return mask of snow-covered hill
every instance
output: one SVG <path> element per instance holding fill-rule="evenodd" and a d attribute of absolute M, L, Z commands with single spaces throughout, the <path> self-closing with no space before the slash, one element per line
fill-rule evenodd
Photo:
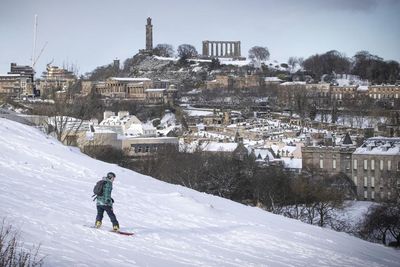
<path fill-rule="evenodd" d="M 0 118 L 0 217 L 6 217 L 21 233 L 26 245 L 41 243 L 41 252 L 47 256 L 45 260 L 47 266 L 241 266 L 398 266 L 400 259 L 399 251 L 360 240 L 346 234 L 320 228 L 268 213 L 259 209 L 242 205 L 220 198 L 200 193 L 178 186 L 167 184 L 122 168 L 92 159 L 75 149 L 63 145 L 33 128 Z M 136 235 L 131 237 L 85 227 L 94 223 L 95 215 L 95 205 L 91 198 L 92 188 L 96 181 L 110 170 L 117 174 L 113 194 L 116 203 L 114 209 L 123 230 L 135 231 Z M 111 224 L 105 215 L 103 229 L 111 229 Z"/>

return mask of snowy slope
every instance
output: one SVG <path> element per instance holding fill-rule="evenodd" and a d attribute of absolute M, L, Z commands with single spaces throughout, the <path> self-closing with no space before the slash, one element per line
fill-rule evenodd
<path fill-rule="evenodd" d="M 224 199 L 200 193 L 178 186 L 170 185 L 119 167 L 92 159 L 73 148 L 64 146 L 35 129 L 0 118 L 0 217 L 4 217 L 20 230 L 26 245 L 41 243 L 41 252 L 46 255 L 46 266 L 319 266 L 397 266 L 400 261 L 400 251 L 363 241 L 345 234 L 323 229 L 232 202 Z M 135 231 L 136 235 L 132 237 L 123 236 L 105 231 L 88 228 L 84 224 L 93 224 L 95 217 L 95 205 L 90 198 L 93 186 L 98 179 L 108 171 L 117 173 L 113 194 L 116 203 L 114 209 L 123 230 Z M 105 215 L 103 230 L 112 228 L 109 221 Z"/>

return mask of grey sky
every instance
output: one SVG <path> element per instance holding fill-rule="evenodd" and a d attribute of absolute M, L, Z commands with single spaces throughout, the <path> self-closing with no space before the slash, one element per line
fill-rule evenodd
<path fill-rule="evenodd" d="M 175 49 L 182 43 L 193 44 L 200 53 L 202 40 L 240 40 L 242 44 L 242 55 L 247 56 L 248 49 L 256 45 L 269 47 L 272 58 L 285 63 L 290 56 L 307 57 L 316 53 L 322 53 L 334 49 L 344 53 L 351 58 L 357 51 L 366 50 L 387 60 L 392 59 L 400 61 L 400 0 L 235 0 L 151 0 L 145 1 L 131 0 L 0 0 L 0 73 L 7 73 L 11 62 L 29 66 L 32 52 L 34 15 L 38 14 L 38 28 L 37 55 L 47 40 L 48 43 L 37 65 L 37 72 L 41 73 L 47 63 L 54 59 L 54 65 L 75 64 L 81 73 L 93 70 L 95 67 L 111 63 L 113 59 L 118 58 L 122 61 L 138 52 L 145 44 L 145 23 L 148 16 L 153 18 L 153 44 L 168 43 L 173 45 Z"/>

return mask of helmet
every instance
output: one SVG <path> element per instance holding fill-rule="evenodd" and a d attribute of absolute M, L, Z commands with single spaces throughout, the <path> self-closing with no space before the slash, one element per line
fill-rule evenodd
<path fill-rule="evenodd" d="M 107 178 L 111 179 L 116 177 L 115 173 L 111 172 L 110 172 L 108 173 L 107 174 Z"/>

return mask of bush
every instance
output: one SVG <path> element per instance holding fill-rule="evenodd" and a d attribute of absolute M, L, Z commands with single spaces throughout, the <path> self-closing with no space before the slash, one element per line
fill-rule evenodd
<path fill-rule="evenodd" d="M 19 234 L 13 230 L 11 226 L 6 226 L 4 219 L 0 227 L 0 267 L 29 267 L 42 266 L 44 258 L 38 258 L 39 247 L 35 248 L 32 248 L 32 250 L 27 250 L 23 248 L 23 244 L 20 240 Z"/>

